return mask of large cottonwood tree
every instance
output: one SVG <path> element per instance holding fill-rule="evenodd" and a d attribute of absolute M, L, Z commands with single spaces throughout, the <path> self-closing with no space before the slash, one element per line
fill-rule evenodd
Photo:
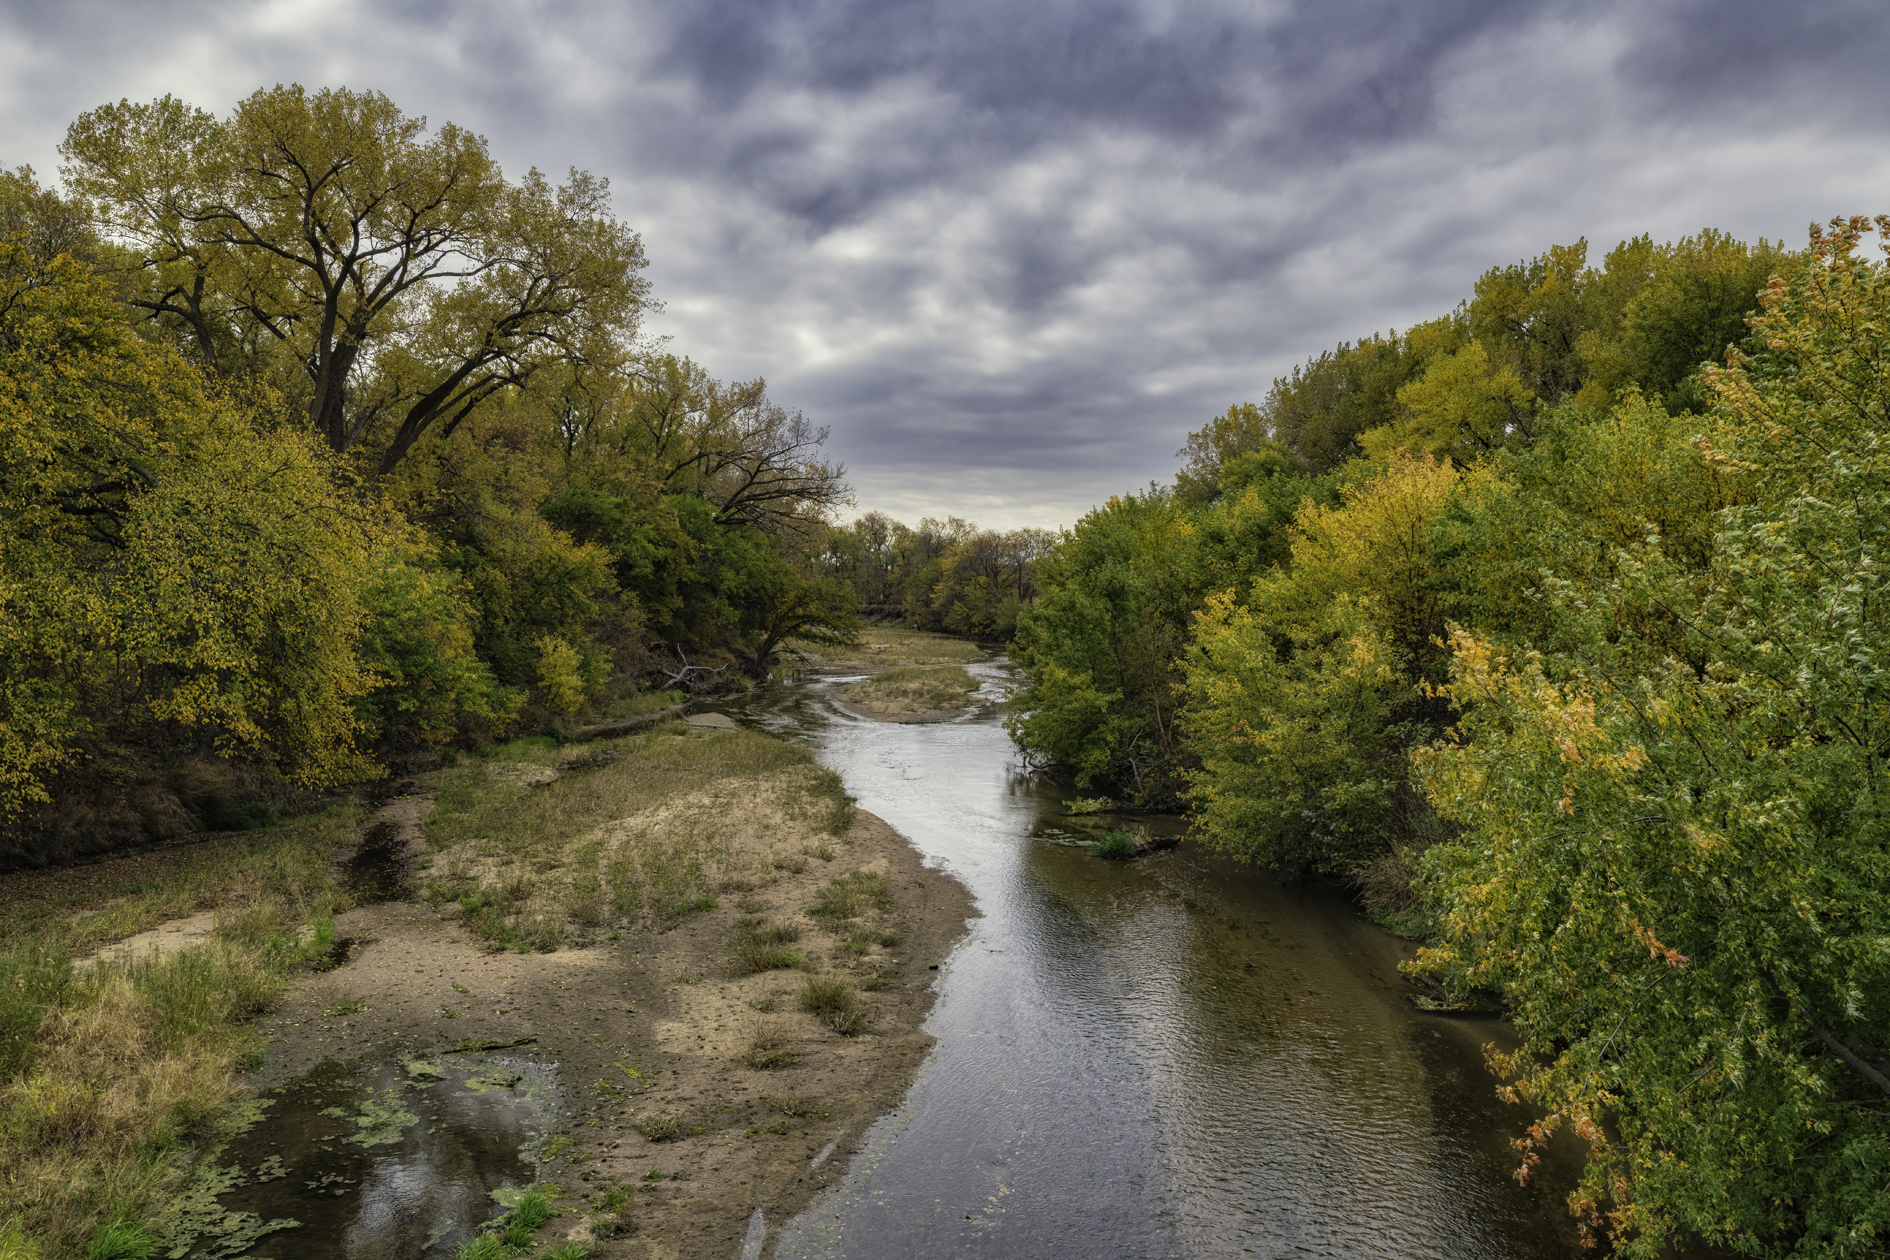
<path fill-rule="evenodd" d="M 146 281 L 132 303 L 179 334 L 204 365 L 227 375 L 274 353 L 299 365 L 298 402 L 328 444 L 385 474 L 429 432 L 450 431 L 490 396 L 553 364 L 614 363 L 633 339 L 648 296 L 640 238 L 610 214 L 607 182 L 576 169 L 557 187 L 535 169 L 516 181 L 506 179 L 480 136 L 448 123 L 433 131 L 378 92 L 277 86 L 255 92 L 223 120 L 168 96 L 147 104 L 107 104 L 78 118 L 62 147 L 69 187 L 95 204 L 107 233 L 139 251 Z"/>

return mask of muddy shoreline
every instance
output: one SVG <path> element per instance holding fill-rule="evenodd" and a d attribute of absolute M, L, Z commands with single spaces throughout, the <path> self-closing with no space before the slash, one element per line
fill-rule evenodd
<path fill-rule="evenodd" d="M 564 1194 L 547 1236 L 585 1241 L 597 1256 L 668 1258 L 737 1255 L 757 1210 L 770 1233 L 845 1173 L 853 1147 L 876 1118 L 898 1106 L 934 1039 L 921 1028 L 934 1000 L 937 970 L 976 911 L 958 880 L 924 866 L 914 848 L 880 818 L 860 812 L 831 860 L 815 861 L 739 899 L 778 919 L 799 916 L 825 882 L 859 869 L 883 874 L 889 895 L 882 921 L 897 930 L 898 944 L 874 958 L 878 987 L 859 996 L 872 1013 L 867 1036 L 842 1037 L 795 1007 L 798 971 L 739 975 L 731 956 L 738 897 L 724 896 L 716 909 L 688 916 L 669 931 L 624 931 L 616 941 L 546 954 L 497 952 L 427 903 L 389 902 L 347 912 L 335 925 L 350 946 L 344 965 L 300 979 L 257 1029 L 268 1041 L 266 1060 L 250 1083 L 265 1091 L 328 1065 L 442 1054 L 459 1045 L 511 1043 L 510 1054 L 555 1069 L 565 1104 L 552 1150 L 539 1172 Z M 781 1035 L 798 1062 L 768 1071 L 745 1066 L 742 1055 L 764 1023 Z M 652 1142 L 636 1126 L 653 1115 L 676 1119 L 681 1136 Z"/>

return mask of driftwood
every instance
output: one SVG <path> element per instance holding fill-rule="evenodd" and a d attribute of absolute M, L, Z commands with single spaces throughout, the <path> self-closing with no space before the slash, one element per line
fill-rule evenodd
<path fill-rule="evenodd" d="M 665 674 L 665 688 L 679 687 L 694 692 L 713 679 L 726 672 L 727 666 L 711 667 L 690 664 L 679 646 L 675 649 L 681 665 L 676 670 Z"/>

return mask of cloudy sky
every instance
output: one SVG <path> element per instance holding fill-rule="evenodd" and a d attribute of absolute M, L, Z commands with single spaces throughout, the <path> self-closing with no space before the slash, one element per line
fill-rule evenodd
<path fill-rule="evenodd" d="M 776 399 L 829 425 L 865 508 L 905 517 L 953 513 L 993 525 L 1066 524 L 1107 495 L 1171 475 L 1184 434 L 1233 402 L 1260 397 L 1274 376 L 1333 342 L 1440 314 L 1465 295 L 1478 272 L 1584 236 L 1600 250 L 1641 231 L 1663 240 L 1708 226 L 1802 243 L 1810 219 L 1890 209 L 1890 40 L 1883 5 L 1739 0 L 1560 4 L 1467 0 L 1279 0 L 1263 3 L 839 0 L 505 3 L 434 0 L 0 0 L 0 162 L 57 171 L 56 145 L 73 115 L 107 100 L 174 94 L 220 113 L 257 86 L 285 81 L 382 89 L 409 111 L 483 132 L 507 169 L 584 167 L 610 177 L 620 214 L 643 232 L 663 310 L 650 325 L 722 377 L 767 376 Z"/>

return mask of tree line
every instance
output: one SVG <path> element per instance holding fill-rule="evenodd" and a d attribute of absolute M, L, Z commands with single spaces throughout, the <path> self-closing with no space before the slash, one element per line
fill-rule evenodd
<path fill-rule="evenodd" d="M 61 186 L 0 167 L 0 864 L 21 864 L 267 816 L 274 801 L 374 778 L 430 752 L 648 705 L 654 690 L 744 686 L 797 644 L 845 642 L 872 616 L 1001 640 L 1034 594 L 1029 566 L 1049 536 L 984 532 L 955 519 L 911 529 L 877 515 L 837 528 L 852 495 L 844 468 L 824 454 L 827 431 L 771 398 L 764 380 L 724 381 L 642 328 L 653 303 L 641 238 L 612 213 L 607 183 L 584 171 L 507 176 L 477 134 L 411 116 L 376 91 L 260 89 L 220 116 L 173 98 L 103 105 L 73 121 L 62 146 Z"/>
<path fill-rule="evenodd" d="M 1175 483 L 1110 500 L 1066 532 L 1037 566 L 1038 602 L 1020 611 L 1013 654 L 1027 680 L 1008 721 L 1023 750 L 1129 802 L 1191 811 L 1197 835 L 1250 861 L 1349 881 L 1381 921 L 1427 941 L 1411 970 L 1447 1006 L 1501 1005 L 1523 1039 L 1515 1053 L 1488 1052 L 1506 1098 L 1535 1108 L 1517 1144 L 1525 1182 L 1554 1134 L 1584 1145 L 1587 1170 L 1569 1202 L 1585 1237 L 1639 1257 L 1692 1237 L 1752 1255 L 1881 1256 L 1890 1215 L 1890 844 L 1884 817 L 1890 711 L 1879 549 L 1890 525 L 1890 266 L 1878 255 L 1890 218 L 1833 220 L 1798 251 L 1709 231 L 1667 244 L 1627 240 L 1591 266 L 1585 241 L 1485 273 L 1452 313 L 1322 352 L 1190 436 Z"/>

